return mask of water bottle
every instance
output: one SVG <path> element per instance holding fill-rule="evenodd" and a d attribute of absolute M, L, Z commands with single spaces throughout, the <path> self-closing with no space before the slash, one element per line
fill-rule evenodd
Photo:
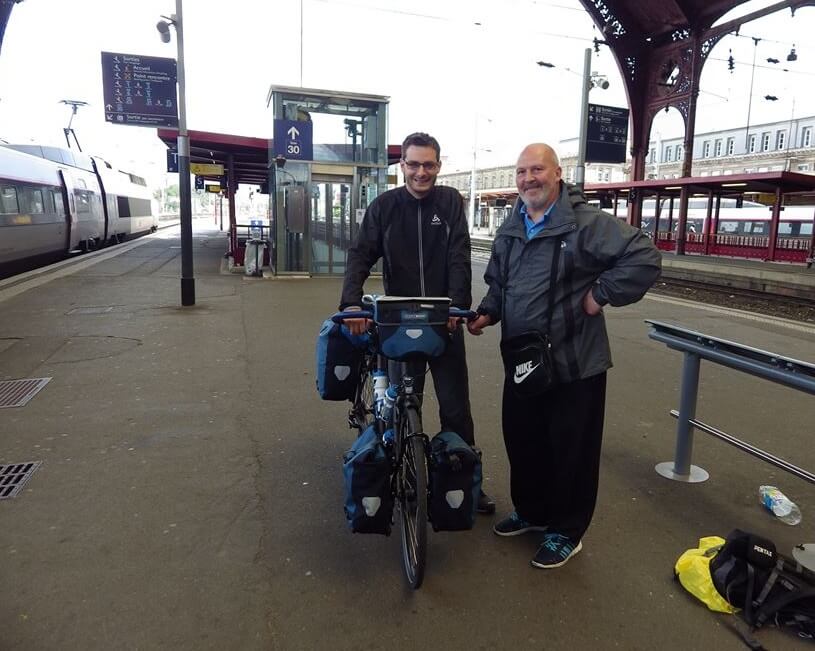
<path fill-rule="evenodd" d="M 796 525 L 801 521 L 802 517 L 800 510 L 797 505 L 788 499 L 777 487 L 763 485 L 759 487 L 759 493 L 762 504 L 770 511 L 781 521 L 790 525 Z"/>
<path fill-rule="evenodd" d="M 390 424 L 393 416 L 393 408 L 399 391 L 395 385 L 390 385 L 386 390 L 381 410 L 380 417 L 384 422 Z"/>
<path fill-rule="evenodd" d="M 389 382 L 387 374 L 384 370 L 373 370 L 373 385 L 374 401 L 375 405 L 379 405 L 384 399 L 386 391 L 389 385 Z"/>
<path fill-rule="evenodd" d="M 394 432 L 393 428 L 388 428 L 383 434 L 382 438 L 385 445 L 388 446 L 392 445 L 394 440 Z"/>

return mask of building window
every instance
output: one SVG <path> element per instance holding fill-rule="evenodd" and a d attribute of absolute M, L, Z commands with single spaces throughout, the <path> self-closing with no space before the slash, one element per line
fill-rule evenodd
<path fill-rule="evenodd" d="M 680 162 L 683 158 L 683 145 L 679 144 L 677 144 L 675 149 L 676 153 L 676 160 Z"/>
<path fill-rule="evenodd" d="M 748 152 L 751 153 L 755 153 L 756 149 L 756 135 L 750 135 L 748 141 Z"/>
<path fill-rule="evenodd" d="M 649 161 L 650 163 L 654 163 L 656 154 L 654 148 L 651 148 L 649 154 Z"/>
<path fill-rule="evenodd" d="M 777 131 L 776 138 L 776 150 L 783 150 L 785 146 L 786 135 L 785 131 Z"/>
<path fill-rule="evenodd" d="M 764 152 L 769 151 L 770 147 L 770 134 L 766 132 L 762 134 L 761 147 L 761 151 Z"/>
<path fill-rule="evenodd" d="M 732 156 L 734 152 L 735 142 L 735 138 L 732 137 L 727 139 L 726 154 L 726 155 L 731 156 Z"/>
<path fill-rule="evenodd" d="M 720 157 L 722 154 L 722 140 L 718 138 L 715 142 L 714 149 L 714 157 Z"/>
<path fill-rule="evenodd" d="M 702 157 L 707 159 L 710 155 L 710 141 L 705 141 L 703 144 L 703 148 Z"/>
<path fill-rule="evenodd" d="M 671 146 L 667 146 L 665 149 L 664 161 L 668 162 L 672 161 L 673 148 Z"/>
<path fill-rule="evenodd" d="M 796 167 L 798 171 L 809 171 L 810 169 L 810 165 L 808 164 L 800 164 Z"/>
<path fill-rule="evenodd" d="M 812 139 L 812 127 L 805 127 L 802 132 L 802 136 L 801 147 L 810 147 Z"/>

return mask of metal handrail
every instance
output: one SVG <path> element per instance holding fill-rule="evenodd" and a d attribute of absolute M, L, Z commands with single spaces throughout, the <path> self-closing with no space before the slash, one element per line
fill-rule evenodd
<path fill-rule="evenodd" d="M 805 362 L 693 331 L 666 323 L 646 320 L 650 328 L 648 335 L 652 339 L 665 343 L 669 348 L 685 353 L 682 375 L 679 411 L 672 410 L 670 414 L 678 418 L 676 447 L 674 461 L 657 464 L 656 471 L 661 475 L 678 481 L 697 482 L 706 480 L 710 475 L 703 469 L 691 464 L 694 428 L 706 432 L 807 481 L 815 484 L 815 475 L 710 425 L 695 419 L 695 413 L 698 391 L 700 360 L 705 359 L 815 396 L 815 364 Z"/>

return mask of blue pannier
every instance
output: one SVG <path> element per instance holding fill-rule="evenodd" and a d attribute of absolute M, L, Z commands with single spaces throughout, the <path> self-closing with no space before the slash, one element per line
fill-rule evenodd
<path fill-rule="evenodd" d="M 378 328 L 380 352 L 389 359 L 401 361 L 439 357 L 445 352 L 449 337 L 447 326 L 450 303 L 450 298 L 422 297 L 413 298 L 384 296 L 376 299 L 374 310 L 374 319 Z"/>
<path fill-rule="evenodd" d="M 390 482 L 390 461 L 380 437 L 372 424 L 358 437 L 350 450 L 346 452 L 343 458 L 343 471 L 345 483 L 345 513 L 351 531 L 355 533 L 376 533 L 390 535 L 393 506 Z"/>
<path fill-rule="evenodd" d="M 478 454 L 455 432 L 441 432 L 430 441 L 430 493 L 429 518 L 435 531 L 451 531 L 472 529 L 475 521 L 476 510 L 482 482 L 482 465 Z"/>
<path fill-rule="evenodd" d="M 318 393 L 322 399 L 335 401 L 353 400 L 358 382 L 364 347 L 368 337 L 354 337 L 346 326 L 337 324 L 329 319 L 324 322 L 319 333 L 316 346 L 316 382 Z"/>

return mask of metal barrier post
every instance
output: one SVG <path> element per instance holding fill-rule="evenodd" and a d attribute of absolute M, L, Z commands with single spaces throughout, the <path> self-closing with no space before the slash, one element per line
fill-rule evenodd
<path fill-rule="evenodd" d="M 707 480 L 710 476 L 703 468 L 691 465 L 694 432 L 690 421 L 695 418 L 700 368 L 700 357 L 696 354 L 685 352 L 681 383 L 681 389 L 675 453 L 673 462 L 665 462 L 657 464 L 655 468 L 660 475 L 675 480 L 696 483 Z"/>

